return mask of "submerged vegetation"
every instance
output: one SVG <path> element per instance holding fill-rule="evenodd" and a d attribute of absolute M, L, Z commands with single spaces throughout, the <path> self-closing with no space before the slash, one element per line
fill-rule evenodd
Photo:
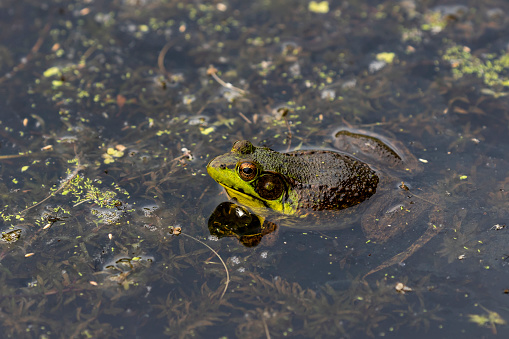
<path fill-rule="evenodd" d="M 505 52 L 498 56 L 495 54 L 483 54 L 482 59 L 471 54 L 470 48 L 463 46 L 456 46 L 448 48 L 442 58 L 451 63 L 452 71 L 455 78 L 459 79 L 467 75 L 473 75 L 483 80 L 483 83 L 489 88 L 483 91 L 487 94 L 492 94 L 496 96 L 507 95 L 504 91 L 509 85 L 509 55 Z"/>
<path fill-rule="evenodd" d="M 506 135 L 509 124 L 507 35 L 509 6 L 503 1 L 454 5 L 410 1 L 356 2 L 289 0 L 267 1 L 80 1 L 6 1 L 0 2 L 0 97 L 0 198 L 0 325 L 6 337 L 196 337 L 355 337 L 397 335 L 452 337 L 467 333 L 481 337 L 492 333 L 507 334 L 507 238 L 509 178 Z M 427 218 L 408 226 L 411 230 L 384 245 L 368 242 L 358 227 L 312 231 L 279 228 L 277 237 L 255 248 L 244 247 L 233 239 L 210 237 L 206 222 L 216 206 L 227 199 L 204 170 L 208 160 L 227 151 L 235 140 L 248 140 L 280 151 L 312 147 L 332 148 L 332 133 L 342 126 L 369 129 L 403 142 L 419 160 L 425 175 L 417 182 L 403 182 L 416 192 L 433 192 L 443 200 L 444 229 L 414 255 L 361 281 L 363 275 L 403 250 L 427 225 Z"/>

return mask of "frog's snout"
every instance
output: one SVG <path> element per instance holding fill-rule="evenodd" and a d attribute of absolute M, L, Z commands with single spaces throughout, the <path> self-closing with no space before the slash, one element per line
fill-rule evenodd
<path fill-rule="evenodd" d="M 212 168 L 216 169 L 217 170 L 234 170 L 236 166 L 237 162 L 236 159 L 231 159 L 231 157 L 219 156 L 210 161 L 207 166 L 207 169 Z"/>
<path fill-rule="evenodd" d="M 210 161 L 209 162 L 206 167 L 208 174 L 214 178 L 213 173 L 218 169 L 220 165 L 217 160 L 216 158 L 215 158 Z"/>
<path fill-rule="evenodd" d="M 232 168 L 220 157 L 217 157 L 213 159 L 207 164 L 207 171 L 210 176 L 217 181 L 217 179 L 221 178 L 221 173 L 225 173 L 223 172 L 227 170 Z M 234 163 L 233 165 L 232 164 L 233 168 L 235 167 Z"/>
<path fill-rule="evenodd" d="M 217 158 L 212 159 L 207 165 L 207 170 L 212 169 L 225 169 L 226 167 L 226 165 L 216 157 Z"/>

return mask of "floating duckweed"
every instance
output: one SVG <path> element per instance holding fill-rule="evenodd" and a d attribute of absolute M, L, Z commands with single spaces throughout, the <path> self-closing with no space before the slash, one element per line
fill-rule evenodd
<path fill-rule="evenodd" d="M 113 148 L 108 148 L 106 153 L 102 155 L 105 164 L 113 163 L 115 160 L 114 158 L 119 158 L 124 156 L 124 152 L 123 152 L 122 148 L 125 149 L 125 147 L 121 147 L 120 150 L 118 146 L 117 145 L 117 149 Z"/>
<path fill-rule="evenodd" d="M 387 62 L 385 63 L 389 64 L 393 62 L 395 57 L 395 53 L 389 52 L 387 52 L 377 53 L 376 58 L 377 60 Z"/>
<path fill-rule="evenodd" d="M 327 1 L 323 1 L 319 2 L 315 1 L 311 1 L 308 6 L 308 10 L 314 13 L 324 14 L 329 12 L 329 2 Z"/>
<path fill-rule="evenodd" d="M 59 68 L 57 67 L 52 67 L 43 72 L 44 77 L 59 76 L 61 75 L 61 72 Z"/>
<path fill-rule="evenodd" d="M 52 86 L 56 88 L 57 87 L 59 87 L 63 85 L 64 83 L 63 81 L 59 80 L 53 80 L 52 82 Z"/>
<path fill-rule="evenodd" d="M 204 135 L 208 135 L 216 130 L 216 128 L 215 127 L 201 128 L 200 126 L 200 132 Z"/>
<path fill-rule="evenodd" d="M 456 79 L 460 79 L 466 75 L 474 75 L 483 80 L 484 84 L 490 87 L 496 87 L 509 86 L 509 77 L 506 75 L 509 68 L 509 55 L 505 53 L 497 57 L 497 54 L 483 54 L 482 59 L 472 55 L 469 47 L 465 46 L 453 46 L 444 52 L 443 60 L 448 61 L 451 65 L 453 74 Z"/>

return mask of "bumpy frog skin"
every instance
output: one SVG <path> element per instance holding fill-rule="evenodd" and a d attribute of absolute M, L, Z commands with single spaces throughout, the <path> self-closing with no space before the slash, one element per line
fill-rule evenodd
<path fill-rule="evenodd" d="M 230 152 L 215 158 L 208 164 L 207 169 L 210 176 L 225 188 L 229 196 L 236 199 L 240 203 L 254 209 L 270 209 L 286 215 L 300 216 L 310 211 L 333 210 L 340 210 L 357 205 L 369 198 L 376 192 L 380 177 L 366 164 L 353 157 L 343 154 L 329 151 L 317 150 L 306 150 L 281 153 L 262 147 L 255 147 L 248 141 L 236 141 Z"/>

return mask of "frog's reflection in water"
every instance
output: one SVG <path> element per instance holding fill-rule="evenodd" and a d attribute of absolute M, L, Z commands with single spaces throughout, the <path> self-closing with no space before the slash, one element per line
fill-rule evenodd
<path fill-rule="evenodd" d="M 244 245 L 248 247 L 253 247 L 258 245 L 264 236 L 271 233 L 277 229 L 277 225 L 268 221 L 263 217 L 255 214 L 251 212 L 247 209 L 232 202 L 224 202 L 219 204 L 209 218 L 208 223 L 210 234 L 219 238 L 226 237 L 235 237 Z"/>

